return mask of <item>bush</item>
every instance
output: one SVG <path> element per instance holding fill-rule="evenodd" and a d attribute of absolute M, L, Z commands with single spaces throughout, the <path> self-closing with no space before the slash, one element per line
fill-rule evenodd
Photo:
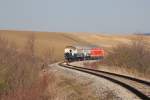
<path fill-rule="evenodd" d="M 144 38 L 139 37 L 131 41 L 131 43 L 127 44 L 120 44 L 113 48 L 111 52 L 109 52 L 105 60 L 105 63 L 109 65 L 123 67 L 125 67 L 137 70 L 138 71 L 148 75 L 149 72 L 150 74 L 150 51 L 149 46 L 147 42 L 148 41 L 144 41 Z"/>
<path fill-rule="evenodd" d="M 0 35 L 0 82 L 2 81 L 2 83 L 0 83 L 0 98 L 2 100 L 32 100 L 34 99 L 39 100 L 43 100 L 43 98 L 47 98 L 47 96 L 44 96 L 44 90 L 45 92 L 47 85 L 48 87 L 48 78 L 40 78 L 39 75 L 40 70 L 41 66 L 43 63 L 43 59 L 39 58 L 35 53 L 35 38 L 33 34 L 31 35 L 30 35 L 28 39 L 25 47 L 23 50 L 17 47 L 15 43 L 8 42 L 6 38 L 2 38 Z"/>

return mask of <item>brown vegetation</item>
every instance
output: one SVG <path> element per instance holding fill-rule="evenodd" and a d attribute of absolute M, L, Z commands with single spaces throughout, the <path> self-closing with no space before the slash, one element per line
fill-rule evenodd
<path fill-rule="evenodd" d="M 25 44 L 24 43 L 24 47 L 20 49 L 16 44 L 14 41 L 14 43 L 9 41 L 1 36 L 0 37 L 0 100 L 53 100 L 58 99 L 71 100 L 69 99 L 76 100 L 94 100 L 98 99 L 90 90 L 90 86 L 88 85 L 82 85 L 85 83 L 80 83 L 75 79 L 66 78 L 66 76 L 62 76 L 54 74 L 52 71 L 48 72 L 45 70 L 48 64 L 56 61 L 53 59 L 54 53 L 54 48 L 47 49 L 45 53 L 43 53 L 44 55 L 39 57 L 35 52 L 35 46 L 36 38 L 34 34 L 29 34 Z M 112 92 L 110 93 L 106 93 L 106 95 L 110 95 Z M 103 98 L 101 94 L 99 98 Z"/>
<path fill-rule="evenodd" d="M 48 86 L 47 82 L 49 81 L 43 77 L 38 77 L 39 75 L 41 65 L 43 60 L 42 59 L 37 57 L 34 53 L 34 45 L 35 39 L 33 35 L 30 35 L 28 38 L 27 44 L 26 44 L 24 49 L 22 50 L 18 49 L 15 43 L 9 43 L 7 39 L 0 37 L 0 79 L 0 99 L 3 100 L 35 100 L 33 99 L 40 100 L 45 100 L 44 92 L 45 92 L 47 86 Z"/>
<path fill-rule="evenodd" d="M 33 33 L 36 39 L 35 44 L 35 53 L 40 56 L 43 55 L 44 51 L 45 53 L 47 49 L 52 48 L 54 49 L 53 54 L 55 55 L 53 59 L 56 60 L 61 60 L 63 59 L 63 55 L 64 49 L 67 45 L 95 45 L 106 48 L 107 50 L 111 48 L 110 47 L 117 45 L 119 43 L 129 43 L 131 38 L 133 38 L 136 36 L 132 35 L 126 35 L 128 36 L 122 35 L 108 35 L 84 33 L 79 33 L 77 32 L 73 33 L 55 32 L 40 32 L 22 31 L 14 31 L 0 30 L 0 34 L 8 39 L 8 41 L 12 41 L 16 43 L 16 45 L 20 47 L 21 48 L 23 48 L 26 42 L 26 38 Z M 147 39 L 150 40 L 149 36 Z"/>
<path fill-rule="evenodd" d="M 92 90 L 91 83 L 92 85 L 92 79 L 91 81 L 87 80 L 81 80 L 83 79 L 78 77 L 67 76 L 61 73 L 57 74 L 55 74 L 56 79 L 55 82 L 51 82 L 54 84 L 52 85 L 50 85 L 50 89 L 48 90 L 52 91 L 50 93 L 56 94 L 52 96 L 54 97 L 50 99 L 55 100 L 109 100 L 116 99 L 118 98 L 114 92 L 115 91 L 109 90 L 110 89 L 104 91 L 100 91 L 98 88 L 96 92 L 93 88 Z"/>
<path fill-rule="evenodd" d="M 18 48 L 15 43 L 10 42 L 5 38 L 0 37 L 0 88 L 0 100 L 48 100 L 53 100 L 59 98 L 59 99 L 63 98 L 65 99 L 64 95 L 60 95 L 63 93 L 66 93 L 68 100 L 70 99 L 68 98 L 81 98 L 80 93 L 82 93 L 82 100 L 83 98 L 85 89 L 84 89 L 74 81 L 70 79 L 62 78 L 54 76 L 56 75 L 52 72 L 48 73 L 45 69 L 46 69 L 48 63 L 54 62 L 53 58 L 54 54 L 53 55 L 54 50 L 55 49 L 51 48 L 45 51 L 48 51 L 42 54 L 45 54 L 43 56 L 39 58 L 40 57 L 35 54 L 35 45 L 36 39 L 34 35 L 35 34 L 30 34 L 27 39 L 26 43 L 22 49 Z M 69 91 L 75 91 L 71 94 L 68 94 L 68 87 L 70 88 Z M 66 89 L 64 90 L 63 91 L 65 85 Z M 60 79 L 56 81 L 56 78 Z M 42 66 L 42 70 L 41 72 L 41 68 Z M 75 96 L 77 95 L 78 97 Z"/>
<path fill-rule="evenodd" d="M 83 40 L 79 39 L 75 34 L 70 34 L 59 32 L 39 32 L 23 31 L 1 31 L 0 29 L 0 35 L 8 39 L 9 42 L 12 42 L 13 41 L 19 48 L 20 49 L 24 48 L 27 42 L 27 39 L 29 35 L 34 34 L 34 38 L 36 38 L 35 44 L 34 47 L 35 45 L 35 50 L 34 50 L 36 55 L 41 56 L 43 56 L 48 50 L 52 50 L 53 48 L 53 55 L 56 55 L 54 56 L 53 56 L 53 60 L 62 60 L 64 55 L 63 56 L 64 50 L 64 48 L 68 45 L 85 44 L 86 44 L 88 43 Z"/>
<path fill-rule="evenodd" d="M 104 39 L 104 41 L 108 40 L 107 36 L 92 36 L 93 40 L 90 41 L 90 37 L 84 37 L 87 35 L 82 35 L 81 37 L 77 37 L 78 35 L 73 34 L 55 33 L 50 33 L 22 32 L 10 31 L 12 32 L 6 31 L 1 31 L 2 35 L 1 37 L 0 35 L 0 99 L 3 100 L 48 100 L 61 99 L 63 98 L 64 100 L 68 99 L 68 100 L 72 99 L 76 100 L 77 99 L 82 100 L 87 99 L 85 100 L 104 99 L 109 99 L 113 97 L 114 95 L 112 91 L 107 91 L 102 95 L 98 96 L 100 97 L 96 98 L 94 93 L 93 95 L 90 90 L 91 88 L 88 86 L 78 83 L 77 80 L 73 79 L 69 79 L 65 77 L 58 76 L 52 72 L 50 73 L 45 72 L 45 70 L 41 72 L 41 70 L 45 69 L 49 63 L 56 62 L 56 60 L 59 60 L 63 58 L 63 50 L 66 45 L 78 44 L 99 43 L 97 39 Z M 148 59 L 149 57 L 147 53 L 147 56 L 142 57 L 147 60 L 144 60 L 144 64 L 148 65 Z M 109 56 L 113 55 L 115 53 L 111 52 L 106 59 L 112 59 L 111 57 L 109 58 Z M 113 60 L 112 60 L 112 62 L 106 63 L 112 65 L 116 64 Z M 119 66 L 119 64 L 124 65 L 121 63 L 117 63 L 117 66 Z M 149 71 L 144 69 L 143 71 L 146 71 L 147 74 L 148 72 Z M 114 39 L 114 41 L 120 41 L 115 39 Z M 134 46 L 136 45 L 130 45 L 131 46 L 129 47 Z M 147 69 L 147 67 L 143 67 L 141 68 L 146 68 Z M 72 38 L 72 37 L 76 37 L 76 38 Z M 143 53 L 147 52 L 147 50 Z M 140 56 L 142 55 L 138 55 L 138 57 Z M 138 67 L 139 69 L 139 66 L 135 66 Z M 66 95 L 63 94 L 66 93 Z M 81 39 L 84 38 L 83 40 Z M 119 55 L 118 58 L 120 57 Z M 93 67 L 95 66 L 94 64 Z M 136 67 L 131 67 L 134 68 Z"/>
<path fill-rule="evenodd" d="M 108 65 L 119 67 L 122 67 L 126 69 L 130 70 L 136 74 L 141 75 L 147 77 L 149 77 L 150 69 L 150 50 L 149 45 L 147 41 L 145 41 L 143 37 L 139 37 L 132 40 L 130 44 L 120 44 L 113 48 L 111 52 L 109 52 L 105 60 L 105 63 Z"/>

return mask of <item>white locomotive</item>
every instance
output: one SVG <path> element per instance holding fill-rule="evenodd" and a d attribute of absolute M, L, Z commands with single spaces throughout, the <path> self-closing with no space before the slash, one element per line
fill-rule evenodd
<path fill-rule="evenodd" d="M 104 57 L 104 50 L 102 48 L 87 46 L 66 46 L 65 50 L 64 51 L 64 56 L 66 60 L 70 62 L 71 61 L 85 60 L 94 59 L 99 59 Z"/>

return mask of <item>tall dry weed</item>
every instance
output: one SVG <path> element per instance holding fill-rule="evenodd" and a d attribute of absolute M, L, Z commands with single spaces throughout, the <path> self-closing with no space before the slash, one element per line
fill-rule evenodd
<path fill-rule="evenodd" d="M 7 39 L 0 36 L 0 83 L 3 83 L 1 84 L 0 85 L 0 94 L 0 99 L 3 100 L 47 100 L 49 96 L 45 95 L 46 88 L 48 85 L 48 79 L 49 81 L 48 75 L 44 75 L 44 76 L 40 78 L 39 75 L 40 70 L 43 63 L 43 59 L 38 57 L 35 52 L 35 43 L 36 39 L 34 35 L 35 34 L 31 34 L 28 38 L 25 46 L 24 49 L 17 48 L 16 44 L 8 42 Z"/>
<path fill-rule="evenodd" d="M 138 38 L 133 39 L 130 44 L 120 44 L 112 49 L 112 51 L 108 53 L 107 58 L 106 56 L 105 63 L 109 64 L 107 65 L 111 65 L 115 66 L 128 68 L 132 70 L 134 70 L 134 69 L 143 74 L 147 76 L 148 76 L 148 73 L 150 73 L 150 51 L 148 42 L 143 39 L 145 38 L 140 37 L 136 37 Z"/>

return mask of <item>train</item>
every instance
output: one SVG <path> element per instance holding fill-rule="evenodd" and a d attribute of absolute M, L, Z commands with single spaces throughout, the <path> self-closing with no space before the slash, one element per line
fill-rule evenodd
<path fill-rule="evenodd" d="M 69 62 L 76 61 L 90 60 L 94 60 L 103 59 L 105 55 L 105 52 L 103 48 L 90 46 L 66 46 L 64 50 L 64 56 L 65 60 Z"/>

